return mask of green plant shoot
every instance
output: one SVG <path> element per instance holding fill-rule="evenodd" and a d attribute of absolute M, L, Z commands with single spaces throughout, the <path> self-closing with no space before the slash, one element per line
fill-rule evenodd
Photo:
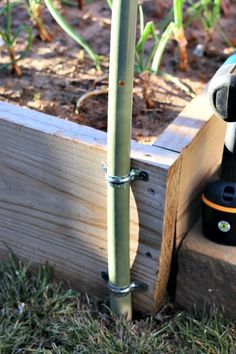
<path fill-rule="evenodd" d="M 151 69 L 152 73 L 153 71 L 156 75 L 159 70 L 159 69 L 164 52 L 167 44 L 172 35 L 173 32 L 175 28 L 175 26 L 174 22 L 170 22 L 169 24 L 163 33 L 156 47 L 153 59 L 152 62 Z"/>
<path fill-rule="evenodd" d="M 42 16 L 41 17 L 42 5 L 42 0 L 28 0 L 28 4 L 29 14 L 31 19 L 33 23 L 37 29 L 39 33 L 39 36 L 41 40 L 46 42 L 50 42 L 52 41 L 52 37 L 47 30 L 43 23 Z"/>
<path fill-rule="evenodd" d="M 83 48 L 94 62 L 96 66 L 97 70 L 101 70 L 101 68 L 99 62 L 99 58 L 98 56 L 87 43 L 79 34 L 74 31 L 74 30 L 70 25 L 64 18 L 56 8 L 54 5 L 52 0 L 44 0 L 45 3 L 49 11 L 53 17 L 54 19 L 63 30 Z"/>
<path fill-rule="evenodd" d="M 5 5 L 0 11 L 0 15 L 2 15 L 4 20 L 2 27 L 0 27 L 0 37 L 7 49 L 10 59 L 10 63 L 0 65 L 0 71 L 11 65 L 14 73 L 18 76 L 21 76 L 22 74 L 20 67 L 18 65 L 18 61 L 24 58 L 30 50 L 32 42 L 32 32 L 31 28 L 24 24 L 21 24 L 17 29 L 13 31 L 12 26 L 12 8 L 19 3 L 19 1 L 11 2 L 7 0 Z M 15 49 L 15 45 L 17 40 L 20 36 L 22 32 L 26 32 L 27 36 L 25 49 L 17 55 Z"/>
<path fill-rule="evenodd" d="M 107 0 L 108 6 L 109 4 L 110 10 L 112 7 L 112 0 Z"/>
<path fill-rule="evenodd" d="M 147 22 L 145 25 L 143 10 L 141 5 L 139 5 L 139 15 L 140 33 L 140 37 L 136 45 L 135 54 L 135 71 L 139 73 L 146 71 L 151 71 L 157 73 L 159 68 L 162 57 L 167 43 L 170 37 L 171 33 L 169 29 L 172 25 L 165 31 L 161 37 L 157 35 L 157 32 L 153 21 Z M 145 59 L 144 48 L 148 40 L 152 40 L 153 43 L 151 49 Z M 109 7 L 112 8 L 112 0 L 107 0 Z"/>
<path fill-rule="evenodd" d="M 179 80 L 171 75 L 164 72 L 160 72 L 160 67 L 163 56 L 167 45 L 169 41 L 176 29 L 177 25 L 181 27 L 180 24 L 182 24 L 182 0 L 181 1 L 181 7 L 179 2 L 176 7 L 176 11 L 178 11 L 178 15 L 176 17 L 176 24 L 174 21 L 170 21 L 173 15 L 174 11 L 170 10 L 168 17 L 167 25 L 164 28 L 162 33 L 158 32 L 153 21 L 150 21 L 145 24 L 144 15 L 142 5 L 139 5 L 139 18 L 140 36 L 136 45 L 135 52 L 135 73 L 149 72 L 163 76 L 169 81 L 173 82 L 177 86 L 182 90 L 192 96 L 191 90 Z M 145 46 L 149 40 L 152 44 L 151 48 L 146 55 L 145 51 Z M 107 0 L 109 7 L 112 8 L 112 0 Z"/>
<path fill-rule="evenodd" d="M 189 20 L 186 25 L 191 25 L 193 21 L 197 20 L 201 23 L 206 33 L 206 44 L 212 37 L 213 31 L 215 27 L 215 25 L 219 22 L 221 14 L 221 0 L 200 0 L 196 3 L 192 0 L 190 0 L 189 3 L 188 11 L 187 12 L 189 16 Z"/>
<path fill-rule="evenodd" d="M 174 21 L 175 25 L 174 32 L 175 38 L 177 42 L 179 47 L 180 57 L 180 69 L 184 71 L 188 70 L 187 69 L 187 61 L 188 63 L 187 54 L 187 41 L 184 30 L 183 25 L 183 0 L 173 0 L 174 17 Z"/>

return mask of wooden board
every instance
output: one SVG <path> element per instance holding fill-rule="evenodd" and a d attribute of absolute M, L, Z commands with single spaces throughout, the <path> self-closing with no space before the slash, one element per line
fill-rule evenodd
<path fill-rule="evenodd" d="M 168 172 L 166 187 L 166 197 L 164 211 L 164 217 L 162 235 L 162 239 L 161 250 L 159 260 L 159 271 L 155 291 L 155 308 L 156 310 L 160 308 L 163 302 L 166 297 L 166 291 L 169 279 L 170 273 L 170 266 L 172 262 L 172 258 L 174 250 L 175 245 L 176 225 L 176 219 L 178 204 L 178 198 L 180 182 L 181 172 L 181 159 L 179 158 L 171 167 Z M 170 249 L 172 251 L 170 254 Z"/>
<path fill-rule="evenodd" d="M 9 248 L 21 257 L 35 265 L 47 261 L 54 265 L 56 273 L 70 282 L 72 286 L 84 291 L 101 296 L 105 295 L 105 285 L 100 274 L 107 266 L 106 231 L 106 183 L 101 163 L 106 160 L 106 134 L 101 132 L 37 112 L 0 102 L 0 254 L 5 257 Z M 149 174 L 149 182 L 132 182 L 131 213 L 131 247 L 130 251 L 132 279 L 148 283 L 150 290 L 146 293 L 134 293 L 134 304 L 140 310 L 153 312 L 163 301 L 169 274 L 174 237 L 176 209 L 175 196 L 167 195 L 173 187 L 177 192 L 180 172 L 179 166 L 178 153 L 151 146 L 145 146 L 132 142 L 132 168 L 144 168 Z"/>
<path fill-rule="evenodd" d="M 0 242 L 0 254 L 6 255 L 7 245 L 20 256 L 36 264 L 47 261 L 54 265 L 57 274 L 69 280 L 72 285 L 78 289 L 102 296 L 106 293 L 104 284 L 100 274 L 107 266 L 106 231 L 106 183 L 101 164 L 106 161 L 106 133 L 37 112 L 0 102 Z M 164 301 L 169 275 L 173 250 L 178 248 L 182 240 L 200 213 L 200 196 L 205 184 L 218 169 L 222 153 L 225 130 L 225 123 L 216 118 L 211 111 L 205 92 L 192 101 L 152 146 L 142 145 L 132 141 L 132 168 L 140 168 L 149 171 L 149 182 L 131 182 L 131 247 L 130 251 L 132 279 L 148 283 L 150 290 L 146 293 L 134 293 L 134 305 L 140 310 L 152 312 L 159 308 Z"/>
<path fill-rule="evenodd" d="M 176 229 L 176 247 L 179 246 L 183 238 L 200 215 L 200 197 L 208 180 L 214 175 L 219 168 L 222 155 L 226 127 L 226 123 L 215 116 L 211 110 L 206 92 L 204 92 L 189 103 L 185 108 L 154 144 L 155 146 L 172 151 L 180 153 L 181 165 L 181 172 L 177 206 Z"/>
<path fill-rule="evenodd" d="M 236 319 L 236 304 L 235 300 L 236 294 L 236 247 L 225 246 L 214 243 L 204 237 L 201 231 L 201 219 L 190 231 L 184 240 L 180 249 L 178 259 L 178 271 L 176 295 L 176 304 L 181 307 L 193 311 L 198 310 L 202 311 L 207 307 L 215 306 L 225 311 L 227 316 Z"/>
<path fill-rule="evenodd" d="M 198 135 L 201 130 L 213 115 L 212 109 L 210 108 L 209 101 L 207 95 L 206 88 L 202 93 L 194 98 L 181 112 L 176 118 L 167 128 L 156 140 L 153 145 L 157 146 L 177 152 L 182 153 L 185 148 L 189 146 L 192 142 L 194 138 Z"/>

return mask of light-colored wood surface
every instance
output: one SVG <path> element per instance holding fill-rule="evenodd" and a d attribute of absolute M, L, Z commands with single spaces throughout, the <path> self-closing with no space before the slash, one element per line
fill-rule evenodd
<path fill-rule="evenodd" d="M 193 140 L 213 115 L 212 110 L 210 106 L 206 90 L 206 88 L 202 93 L 194 98 L 181 112 L 176 118 L 167 128 L 156 140 L 153 145 L 181 153 Z"/>
<path fill-rule="evenodd" d="M 236 304 L 235 300 L 236 294 L 236 247 L 220 245 L 209 240 L 202 235 L 202 231 L 201 220 L 199 220 L 188 233 L 181 246 L 178 257 L 178 271 L 176 293 L 176 304 L 186 309 L 194 311 L 198 310 L 202 311 L 208 306 L 210 307 L 214 305 L 225 311 L 227 316 L 236 319 Z"/>
<path fill-rule="evenodd" d="M 179 158 L 171 167 L 168 172 L 166 188 L 166 195 L 164 211 L 164 218 L 162 235 L 162 239 L 161 250 L 159 260 L 159 271 L 156 285 L 155 300 L 155 305 L 157 310 L 164 301 L 166 293 L 162 290 L 167 288 L 170 272 L 170 265 L 172 261 L 173 251 L 171 254 L 169 250 L 174 250 L 175 245 L 176 223 L 176 219 L 178 204 L 178 198 L 180 182 L 181 170 L 181 159 Z"/>
<path fill-rule="evenodd" d="M 226 124 L 216 117 L 212 117 L 208 121 L 202 128 L 201 131 L 185 149 L 181 152 L 181 162 L 182 160 L 181 170 L 177 216 L 176 233 L 176 246 L 178 246 L 190 228 L 200 215 L 201 210 L 200 205 L 200 197 L 206 184 L 217 171 L 221 162 Z"/>
<path fill-rule="evenodd" d="M 103 296 L 106 289 L 99 273 L 107 268 L 106 231 L 106 183 L 101 163 L 106 161 L 106 133 L 37 112 L 0 102 L 0 242 L 0 255 L 7 252 L 6 245 L 22 257 L 36 264 L 46 261 L 54 264 L 56 271 L 78 289 Z M 204 94 L 192 101 L 162 135 L 153 147 L 132 142 L 132 168 L 140 168 L 149 171 L 149 182 L 134 181 L 131 185 L 131 251 L 130 249 L 132 279 L 148 283 L 150 290 L 146 293 L 134 293 L 134 305 L 140 310 L 152 312 L 160 306 L 164 298 L 169 275 L 173 246 L 177 248 L 200 212 L 200 195 L 205 184 L 218 168 L 221 158 L 225 129 L 225 123 L 213 116 L 205 95 Z"/>
<path fill-rule="evenodd" d="M 176 227 L 176 246 L 177 248 L 190 228 L 200 215 L 200 197 L 206 183 L 217 171 L 221 162 L 226 127 L 226 123 L 215 116 L 212 112 L 206 92 L 204 92 L 189 103 L 186 107 L 153 145 L 180 153 L 181 165 L 181 172 L 178 199 Z"/>
<path fill-rule="evenodd" d="M 40 113 L 5 103 L 0 103 L 0 255 L 5 255 L 8 251 L 7 246 L 21 257 L 35 264 L 47 261 L 54 265 L 56 273 L 68 280 L 72 285 L 81 290 L 103 296 L 105 292 L 105 285 L 99 273 L 107 268 L 106 231 L 106 183 L 101 163 L 106 160 L 106 134 L 98 131 Z M 173 226 L 175 222 L 175 209 L 167 218 L 163 215 L 171 200 L 166 197 L 168 179 L 177 179 L 172 172 L 172 166 L 176 166 L 179 154 L 151 146 L 142 146 L 133 142 L 132 149 L 132 167 L 146 169 L 149 174 L 149 182 L 136 181 L 132 183 L 131 204 L 131 263 L 132 279 L 148 283 L 150 290 L 146 293 L 134 293 L 134 305 L 140 310 L 151 312 L 156 306 L 156 301 L 164 298 L 165 289 L 170 267 L 173 241 Z M 162 274 L 165 281 L 157 282 L 158 273 Z M 163 244 L 163 234 L 165 239 Z"/>

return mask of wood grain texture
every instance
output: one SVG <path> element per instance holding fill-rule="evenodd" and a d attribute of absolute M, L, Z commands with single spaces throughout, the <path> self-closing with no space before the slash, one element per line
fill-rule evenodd
<path fill-rule="evenodd" d="M 206 91 L 193 100 L 168 127 L 166 130 L 155 143 L 156 146 L 173 151 L 179 152 L 181 161 L 181 172 L 178 199 L 176 230 L 176 247 L 178 247 L 185 235 L 200 215 L 200 196 L 204 188 L 207 181 L 215 174 L 219 167 L 222 155 L 226 127 L 226 123 L 221 120 L 214 115 L 210 107 Z"/>
<path fill-rule="evenodd" d="M 162 236 L 161 253 L 160 251 L 159 264 L 160 264 L 159 269 L 155 292 L 155 303 L 156 309 L 159 309 L 165 298 L 165 292 L 161 289 L 166 289 L 168 284 L 170 273 L 170 269 L 172 261 L 173 251 L 171 254 L 169 249 L 174 250 L 175 245 L 176 229 L 176 223 L 178 203 L 179 188 L 180 184 L 181 170 L 181 159 L 179 158 L 171 167 L 168 172 L 166 188 L 166 195 L 164 213 L 164 218 Z"/>
<path fill-rule="evenodd" d="M 192 141 L 199 133 L 209 119 L 213 116 L 213 112 L 209 104 L 206 88 L 202 93 L 194 98 L 181 112 L 176 118 L 167 128 L 156 140 L 153 145 L 181 153 Z"/>
<path fill-rule="evenodd" d="M 8 251 L 7 246 L 24 259 L 36 264 L 47 261 L 54 265 L 56 273 L 69 281 L 71 285 L 83 291 L 101 296 L 105 295 L 105 286 L 100 274 L 107 266 L 106 231 L 106 184 L 101 162 L 106 160 L 106 134 L 101 132 L 37 112 L 0 102 L 0 254 L 5 256 Z M 134 293 L 134 306 L 140 310 L 151 312 L 156 306 L 156 293 L 163 300 L 166 283 L 157 283 L 157 274 L 169 271 L 172 248 L 172 228 L 167 235 L 168 224 L 173 226 L 175 214 L 170 214 L 167 220 L 164 216 L 169 200 L 166 196 L 168 178 L 172 176 L 170 169 L 178 160 L 179 154 L 152 146 L 143 146 L 133 142 L 132 147 L 132 167 L 146 169 L 149 174 L 149 182 L 136 181 L 132 183 L 131 204 L 131 247 L 130 251 L 132 279 L 148 283 L 150 290 L 146 293 Z M 159 263 L 161 251 L 166 261 Z M 166 240 L 163 247 L 163 229 Z"/>
<path fill-rule="evenodd" d="M 185 149 L 181 152 L 181 162 L 182 160 L 179 192 L 179 196 L 177 216 L 176 235 L 176 247 L 180 244 L 183 238 L 200 215 L 201 210 L 200 205 L 200 197 L 204 189 L 207 182 L 209 181 L 219 168 L 222 157 L 226 124 L 222 121 L 214 116 L 208 120 L 206 124 L 202 128 L 200 132 Z"/>
<path fill-rule="evenodd" d="M 180 249 L 178 260 L 178 271 L 176 295 L 176 304 L 186 309 L 194 311 L 197 309 L 202 311 L 206 308 L 214 305 L 225 311 L 227 316 L 236 319 L 236 304 L 235 300 L 236 294 L 236 247 L 220 245 L 212 242 L 203 236 L 201 230 L 201 219 L 189 232 L 185 238 Z"/>

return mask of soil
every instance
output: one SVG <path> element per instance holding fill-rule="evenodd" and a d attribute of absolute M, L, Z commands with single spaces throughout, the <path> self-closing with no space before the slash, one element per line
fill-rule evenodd
<path fill-rule="evenodd" d="M 9 102 L 32 108 L 52 115 L 103 130 L 107 129 L 107 103 L 108 65 L 110 33 L 110 11 L 105 0 L 101 0 L 85 5 L 83 10 L 67 6 L 61 7 L 61 11 L 65 17 L 86 40 L 89 44 L 102 58 L 102 72 L 97 72 L 92 62 L 73 40 L 68 37 L 54 21 L 45 8 L 43 12 L 43 19 L 53 38 L 51 43 L 42 42 L 38 37 L 36 28 L 33 32 L 33 46 L 27 57 L 19 62 L 23 74 L 20 78 L 12 74 L 10 68 L 0 73 L 0 99 Z M 151 76 L 147 74 L 136 74 L 134 84 L 133 129 L 132 138 L 144 143 L 152 143 L 156 138 L 177 115 L 192 98 L 194 94 L 200 93 L 204 86 L 227 56 L 232 52 L 233 48 L 225 41 L 217 30 L 213 31 L 212 39 L 204 49 L 202 57 L 196 56 L 194 50 L 198 44 L 206 42 L 206 34 L 197 22 L 187 30 L 189 66 L 187 72 L 180 72 L 178 65 L 179 56 L 177 44 L 174 40 L 170 41 L 162 62 L 161 71 L 167 72 L 180 80 L 189 88 L 189 92 L 185 93 L 174 84 L 159 76 Z M 230 14 L 226 17 L 223 13 L 220 23 L 227 37 L 234 45 L 236 41 L 236 10 L 235 1 L 231 0 L 230 5 Z M 143 0 L 143 7 L 146 21 L 152 20 L 158 25 L 169 8 L 165 8 L 161 18 L 157 13 L 154 1 Z M 13 17 L 14 27 L 22 23 L 30 23 L 26 11 L 18 11 Z M 103 94 L 88 97 L 82 102 L 78 112 L 74 112 L 78 101 L 83 95 L 94 90 L 102 90 Z M 6 51 L 3 47 L 0 59 L 3 63 L 9 60 Z M 16 50 L 22 50 L 25 41 L 21 40 L 17 44 Z"/>

